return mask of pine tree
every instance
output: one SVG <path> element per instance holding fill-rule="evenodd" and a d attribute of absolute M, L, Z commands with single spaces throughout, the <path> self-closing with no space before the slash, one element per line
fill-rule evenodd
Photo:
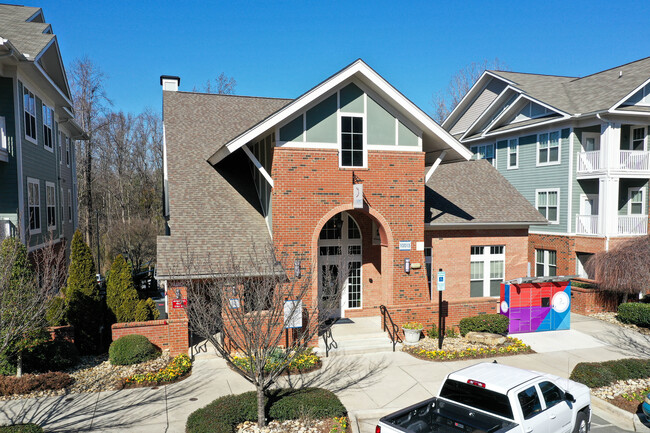
<path fill-rule="evenodd" d="M 95 267 L 90 249 L 83 239 L 81 232 L 77 230 L 72 238 L 69 272 L 66 291 L 66 298 L 68 306 L 68 321 L 75 327 L 75 341 L 82 352 L 89 353 L 97 351 L 99 347 L 100 333 L 100 328 L 102 324 L 103 308 L 101 296 L 96 282 Z"/>
<path fill-rule="evenodd" d="M 118 323 L 136 321 L 135 315 L 138 302 L 138 293 L 134 286 L 132 275 L 131 268 L 122 255 L 118 255 L 113 262 L 110 271 L 107 283 L 107 305 Z"/>

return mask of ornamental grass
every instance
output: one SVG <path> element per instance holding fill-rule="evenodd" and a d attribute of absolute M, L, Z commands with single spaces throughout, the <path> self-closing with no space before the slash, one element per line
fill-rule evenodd
<path fill-rule="evenodd" d="M 517 338 L 508 337 L 503 345 L 496 347 L 489 347 L 469 348 L 458 351 L 430 350 L 413 348 L 406 350 L 410 353 L 420 358 L 438 361 L 442 361 L 468 359 L 481 358 L 496 356 L 504 356 L 524 353 L 528 353 L 532 351 L 531 347 L 527 345 Z"/>
<path fill-rule="evenodd" d="M 180 354 L 172 359 L 172 360 L 166 367 L 161 369 L 156 372 L 152 372 L 139 374 L 135 374 L 125 379 L 125 386 L 147 386 L 171 383 L 186 376 L 190 371 L 192 367 L 191 361 L 188 355 L 184 354 Z"/>

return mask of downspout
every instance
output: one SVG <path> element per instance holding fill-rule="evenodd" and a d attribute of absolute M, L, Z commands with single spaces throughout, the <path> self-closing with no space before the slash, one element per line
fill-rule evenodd
<path fill-rule="evenodd" d="M 609 248 L 610 238 L 608 230 L 606 228 L 605 233 L 605 252 L 609 251 Z M 596 117 L 602 122 L 605 123 L 609 123 L 609 122 L 602 118 L 600 113 L 596 113 Z M 607 166 L 607 175 L 609 171 L 609 163 Z M 609 145 L 609 143 L 606 144 Z"/>

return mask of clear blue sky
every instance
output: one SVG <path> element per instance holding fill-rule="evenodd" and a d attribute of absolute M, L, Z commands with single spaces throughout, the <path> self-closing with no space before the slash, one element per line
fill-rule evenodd
<path fill-rule="evenodd" d="M 159 112 L 161 105 L 160 74 L 181 76 L 181 90 L 189 91 L 224 72 L 237 80 L 236 94 L 278 97 L 296 97 L 356 59 L 361 58 L 425 111 L 432 112 L 431 94 L 445 88 L 453 73 L 473 61 L 498 58 L 514 71 L 564 75 L 585 75 L 648 56 L 650 1 L 554 1 L 339 1 L 152 1 L 148 0 L 82 1 L 61 0 L 36 2 L 3 0 L 7 2 L 42 7 L 57 36 L 66 66 L 75 58 L 88 54 L 107 76 L 106 89 L 116 108 L 136 113 L 150 106 Z"/>

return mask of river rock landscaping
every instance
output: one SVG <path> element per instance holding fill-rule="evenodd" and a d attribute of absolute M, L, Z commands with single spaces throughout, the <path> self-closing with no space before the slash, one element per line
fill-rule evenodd
<path fill-rule="evenodd" d="M 303 419 L 279 421 L 272 421 L 266 426 L 262 428 L 258 427 L 255 422 L 248 421 L 238 425 L 236 428 L 236 433 L 347 433 L 352 431 L 349 425 L 348 419 L 345 417 L 336 418 L 318 419 Z"/>
<path fill-rule="evenodd" d="M 629 324 L 623 323 L 617 319 L 618 314 L 615 312 L 603 312 L 591 314 L 590 316 L 598 319 L 615 325 L 633 330 L 645 335 L 650 335 L 650 329 L 638 326 L 634 324 L 628 323 Z"/>

